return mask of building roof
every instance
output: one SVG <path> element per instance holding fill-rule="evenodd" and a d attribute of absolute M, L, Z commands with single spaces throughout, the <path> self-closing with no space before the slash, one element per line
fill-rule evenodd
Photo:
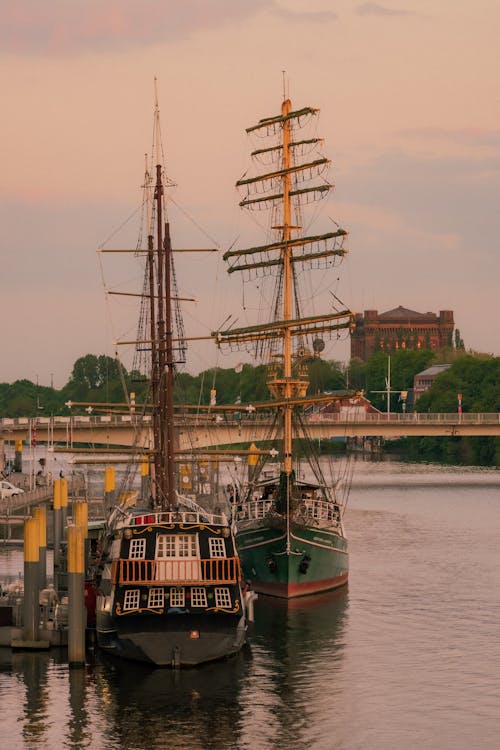
<path fill-rule="evenodd" d="M 447 369 L 452 365 L 449 364 L 440 364 L 436 365 L 433 365 L 423 371 L 416 374 L 414 378 L 427 377 L 435 377 Z"/>
<path fill-rule="evenodd" d="M 425 313 L 420 313 L 401 306 L 399 306 L 383 313 L 378 316 L 379 320 L 402 320 L 406 321 L 409 320 L 434 318 L 438 317 L 433 313 L 429 312 Z"/>

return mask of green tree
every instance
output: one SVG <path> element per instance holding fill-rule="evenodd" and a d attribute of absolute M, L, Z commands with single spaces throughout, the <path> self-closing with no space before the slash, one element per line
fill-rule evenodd
<path fill-rule="evenodd" d="M 417 406 L 417 411 L 446 412 L 456 412 L 458 405 L 458 393 L 462 394 L 462 407 L 464 412 L 496 412 L 500 410 L 500 357 L 478 357 L 470 354 L 466 354 L 459 358 L 446 370 L 435 379 L 431 388 L 418 399 Z"/>
<path fill-rule="evenodd" d="M 309 394 L 315 394 L 329 391 L 345 389 L 346 383 L 344 374 L 339 363 L 331 360 L 326 360 L 319 358 L 314 358 L 310 363 L 308 368 L 310 381 Z"/>
<path fill-rule="evenodd" d="M 463 339 L 461 337 L 460 330 L 457 328 L 454 333 L 455 337 L 455 348 L 458 350 L 465 350 L 465 347 Z"/>

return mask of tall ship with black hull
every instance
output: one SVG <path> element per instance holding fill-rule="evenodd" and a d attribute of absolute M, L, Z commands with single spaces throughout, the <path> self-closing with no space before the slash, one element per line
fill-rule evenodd
<path fill-rule="evenodd" d="M 308 396 L 309 365 L 325 348 L 325 340 L 338 338 L 352 327 L 353 315 L 332 292 L 330 310 L 320 315 L 306 311 L 307 277 L 315 271 L 322 273 L 323 285 L 331 268 L 339 263 L 347 251 L 343 245 L 347 232 L 335 224 L 329 232 L 321 234 L 303 232 L 303 207 L 324 198 L 333 187 L 325 178 L 330 161 L 320 153 L 322 140 L 300 130 L 313 127 L 318 111 L 310 106 L 294 111 L 290 99 L 284 99 L 279 115 L 261 120 L 246 131 L 249 135 L 268 139 L 252 152 L 253 161 L 264 165 L 254 177 L 242 177 L 236 184 L 244 193 L 239 206 L 253 210 L 269 210 L 272 243 L 245 249 L 229 250 L 225 255 L 229 273 L 240 272 L 248 279 L 256 279 L 260 287 L 269 279 L 273 288 L 272 295 L 261 291 L 261 299 L 272 299 L 267 322 L 243 328 L 228 327 L 214 333 L 219 346 L 246 350 L 267 363 L 270 401 L 249 407 L 252 411 L 261 409 L 275 415 L 268 441 L 276 441 L 278 466 L 276 471 L 262 460 L 253 468 L 237 502 L 237 543 L 245 576 L 256 591 L 285 598 L 307 595 L 343 586 L 348 581 L 348 553 L 342 518 L 350 482 L 344 468 L 343 482 L 333 473 L 328 481 L 307 428 L 306 412 L 320 402 L 332 401 L 341 394 Z M 314 307 L 315 295 L 312 290 L 309 301 Z"/>
<path fill-rule="evenodd" d="M 157 104 L 155 110 L 155 145 L 151 166 L 146 171 L 144 206 L 148 206 L 148 247 L 133 252 L 145 263 L 143 289 L 136 295 L 142 299 L 137 341 L 117 343 L 133 343 L 145 373 L 144 404 L 128 403 L 131 422 L 138 428 L 131 464 L 125 471 L 124 483 L 141 464 L 145 469 L 140 492 L 120 492 L 121 502 L 110 510 L 100 545 L 101 549 L 96 568 L 96 633 L 99 647 L 116 656 L 161 666 L 190 667 L 230 656 L 240 650 L 246 638 L 245 598 L 242 593 L 240 564 L 230 520 L 218 507 L 215 500 L 202 506 L 181 491 L 175 466 L 180 454 L 174 422 L 173 389 L 175 372 L 185 350 L 185 338 L 179 328 L 180 317 L 166 204 L 167 181 L 160 161 L 162 152 Z M 152 432 L 152 445 L 143 439 Z"/>

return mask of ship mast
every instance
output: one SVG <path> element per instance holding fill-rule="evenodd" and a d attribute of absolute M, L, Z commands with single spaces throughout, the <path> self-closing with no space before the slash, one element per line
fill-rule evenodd
<path fill-rule="evenodd" d="M 289 98 L 282 102 L 280 115 L 260 120 L 258 124 L 247 129 L 247 134 L 255 133 L 279 137 L 277 143 L 269 148 L 261 148 L 252 152 L 252 157 L 258 160 L 265 156 L 277 162 L 276 168 L 264 174 L 239 180 L 236 185 L 248 191 L 239 206 L 251 209 L 280 208 L 281 224 L 271 227 L 279 233 L 276 241 L 268 245 L 225 252 L 224 259 L 233 263 L 228 269 L 229 273 L 236 271 L 262 273 L 267 268 L 280 267 L 281 301 L 281 320 L 239 329 L 232 328 L 213 333 L 219 344 L 244 345 L 249 342 L 267 340 L 272 343 L 281 340 L 281 352 L 277 354 L 269 368 L 268 387 L 277 407 L 283 414 L 283 469 L 288 485 L 293 469 L 293 416 L 299 400 L 304 405 L 309 381 L 306 361 L 298 352 L 293 352 L 293 339 L 337 331 L 352 327 L 352 313 L 348 309 L 304 317 L 299 313 L 294 267 L 297 263 L 323 263 L 325 267 L 334 264 L 348 252 L 342 245 L 347 232 L 340 228 L 333 232 L 305 237 L 300 235 L 301 226 L 294 224 L 293 208 L 319 199 L 327 195 L 332 186 L 323 179 L 313 181 L 322 175 L 330 162 L 322 156 L 309 161 L 301 157 L 315 151 L 322 141 L 318 138 L 294 140 L 294 131 L 301 128 L 303 121 L 315 116 L 319 110 L 308 107 L 294 111 Z M 302 187 L 308 180 L 315 183 L 309 187 Z"/>
<path fill-rule="evenodd" d="M 150 235 L 148 239 L 148 269 L 150 304 L 151 354 L 151 376 L 153 407 L 153 430 L 155 502 L 160 508 L 173 510 L 175 503 L 174 464 L 174 425 L 173 392 L 175 365 L 173 347 L 172 282 L 171 274 L 172 254 L 169 223 L 165 221 L 164 202 L 163 168 L 160 162 L 161 138 L 159 110 L 155 84 L 155 102 L 153 154 L 156 158 L 156 181 L 154 189 L 154 199 L 156 211 L 156 264 L 153 249 L 154 238 Z"/>
<path fill-rule="evenodd" d="M 150 384 L 150 403 L 143 405 L 151 414 L 153 440 L 151 474 L 151 489 L 153 505 L 163 510 L 172 510 L 176 507 L 175 456 L 174 402 L 173 394 L 176 366 L 185 362 L 186 339 L 179 302 L 191 299 L 178 296 L 169 224 L 166 207 L 166 188 L 174 184 L 167 179 L 162 163 L 164 162 L 156 81 L 155 78 L 155 96 L 152 152 L 150 162 L 146 155 L 143 203 L 146 207 L 148 232 L 146 249 L 142 250 L 140 244 L 134 249 L 122 249 L 98 248 L 101 253 L 131 253 L 145 257 L 145 266 L 142 293 L 114 291 L 108 293 L 136 296 L 141 298 L 139 319 L 136 339 L 132 341 L 116 341 L 116 345 L 128 346 L 134 344 L 136 349 L 132 371 L 143 372 Z M 131 403 L 127 400 L 127 407 L 131 410 Z"/>
<path fill-rule="evenodd" d="M 285 322 L 291 321 L 292 285 L 291 249 L 288 244 L 291 238 L 291 210 L 290 183 L 291 179 L 290 168 L 290 122 L 287 116 L 291 110 L 291 101 L 287 98 L 282 104 L 282 115 L 284 119 L 283 128 L 283 222 L 282 232 L 283 246 L 283 267 L 284 283 L 283 306 L 283 318 Z M 291 399 L 294 394 L 292 388 L 292 345 L 290 329 L 288 325 L 284 330 L 284 342 L 283 347 L 284 363 L 284 379 L 279 390 L 285 399 Z M 288 404 L 284 409 L 284 470 L 287 475 L 291 475 L 292 467 L 292 407 Z M 308 388 L 306 384 L 304 391 Z"/>

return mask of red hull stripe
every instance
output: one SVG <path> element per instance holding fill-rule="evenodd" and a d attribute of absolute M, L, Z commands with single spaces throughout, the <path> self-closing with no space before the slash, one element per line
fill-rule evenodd
<path fill-rule="evenodd" d="M 254 583 L 252 586 L 257 592 L 274 596 L 285 598 L 292 598 L 312 594 L 337 588 L 347 583 L 348 579 L 348 572 L 335 578 L 296 583 L 291 582 L 287 584 L 285 583 L 264 582 L 260 581 Z"/>

